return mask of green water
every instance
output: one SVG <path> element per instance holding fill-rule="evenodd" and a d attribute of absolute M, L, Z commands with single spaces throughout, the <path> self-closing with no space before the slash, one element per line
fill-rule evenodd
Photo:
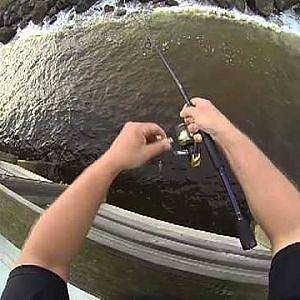
<path fill-rule="evenodd" d="M 77 286 L 98 296 L 102 299 L 134 299 L 138 296 L 149 295 L 167 295 L 175 297 L 179 299 L 264 299 L 266 295 L 266 290 L 260 287 L 243 284 L 236 284 L 229 282 L 191 275 L 181 272 L 176 272 L 166 268 L 159 267 L 105 248 L 93 242 L 87 240 L 82 248 L 80 253 L 72 266 L 71 273 L 71 282 Z M 2 234 L 20 248 L 32 224 L 37 217 L 35 213 L 23 207 L 1 192 L 0 195 L 0 230 Z"/>

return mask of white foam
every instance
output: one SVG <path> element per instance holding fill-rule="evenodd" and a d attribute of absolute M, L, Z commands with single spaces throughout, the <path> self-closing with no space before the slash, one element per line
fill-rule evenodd
<path fill-rule="evenodd" d="M 254 14 L 248 9 L 243 13 L 235 9 L 231 10 L 227 10 L 214 6 L 205 4 L 201 4 L 195 0 L 179 0 L 179 6 L 167 7 L 160 7 L 154 8 L 149 4 L 142 4 L 137 1 L 124 4 L 127 11 L 127 16 L 138 11 L 151 11 L 154 13 L 185 13 L 189 12 L 206 17 L 225 19 L 240 23 L 246 23 L 265 28 L 278 32 L 284 32 L 293 34 L 300 37 L 300 17 L 296 15 L 292 9 L 286 11 L 277 15 L 273 15 L 267 20 L 260 16 Z M 56 31 L 75 26 L 83 22 L 94 20 L 111 21 L 117 21 L 121 19 L 114 17 L 114 13 L 104 13 L 103 9 L 106 4 L 115 5 L 116 0 L 105 0 L 103 1 L 99 1 L 86 12 L 78 15 L 74 9 L 62 12 L 57 15 L 57 20 L 52 24 L 45 20 L 43 26 L 34 25 L 31 21 L 28 26 L 22 30 L 18 30 L 17 38 L 22 38 L 34 35 L 40 35 L 46 32 Z"/>
<path fill-rule="evenodd" d="M 210 5 L 199 4 L 192 1 L 182 1 L 178 7 L 174 6 L 169 8 L 158 8 L 154 10 L 163 11 L 172 11 L 180 13 L 189 10 L 195 13 L 200 14 L 205 17 L 212 17 L 221 19 L 225 19 L 240 23 L 250 23 L 254 25 L 269 29 L 278 32 L 284 32 L 294 34 L 300 37 L 300 17 L 296 15 L 292 9 L 286 11 L 277 15 L 273 14 L 268 20 L 261 16 L 255 14 L 248 9 L 245 14 L 235 9 L 231 10 L 227 10 L 222 8 Z"/>

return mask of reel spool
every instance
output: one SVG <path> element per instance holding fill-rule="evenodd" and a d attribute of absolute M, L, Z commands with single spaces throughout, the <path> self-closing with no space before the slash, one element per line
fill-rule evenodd
<path fill-rule="evenodd" d="M 195 142 L 195 141 L 187 129 L 186 125 L 183 122 L 176 127 L 176 138 L 179 145 L 188 157 L 189 157 L 190 161 L 192 167 L 196 167 L 200 166 L 201 162 L 201 153 L 200 144 Z"/>

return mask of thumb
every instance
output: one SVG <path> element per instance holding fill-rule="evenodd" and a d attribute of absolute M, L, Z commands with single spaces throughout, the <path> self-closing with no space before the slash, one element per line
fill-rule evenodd
<path fill-rule="evenodd" d="M 169 142 L 163 141 L 160 141 L 146 145 L 145 150 L 145 159 L 148 160 L 162 153 L 163 152 L 168 151 L 171 149 L 171 145 Z"/>

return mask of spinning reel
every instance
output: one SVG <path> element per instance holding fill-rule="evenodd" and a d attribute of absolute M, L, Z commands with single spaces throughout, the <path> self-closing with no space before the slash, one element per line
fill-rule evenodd
<path fill-rule="evenodd" d="M 187 129 L 186 124 L 182 123 L 177 126 L 175 130 L 176 132 L 176 138 L 177 142 L 180 147 L 181 150 L 177 151 L 176 152 L 177 155 L 187 156 L 189 158 L 191 166 L 192 167 L 194 168 L 200 166 L 201 162 L 201 152 L 200 143 L 197 143 L 193 138 Z"/>

